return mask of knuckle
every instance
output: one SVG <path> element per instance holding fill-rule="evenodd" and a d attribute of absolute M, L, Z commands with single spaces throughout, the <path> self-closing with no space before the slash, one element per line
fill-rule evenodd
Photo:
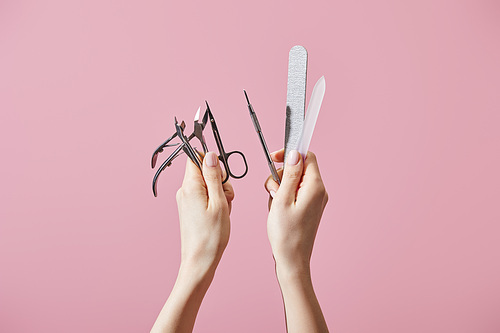
<path fill-rule="evenodd" d="M 272 179 L 272 176 L 269 176 L 264 183 L 264 188 L 267 190 L 271 189 L 270 188 L 271 183 L 275 180 Z"/>
<path fill-rule="evenodd" d="M 314 194 L 315 195 L 313 195 L 315 199 L 323 201 L 328 199 L 328 195 L 325 187 L 323 183 L 321 182 L 320 182 L 315 189 Z"/>
<path fill-rule="evenodd" d="M 220 180 L 220 175 L 217 173 L 205 173 L 203 176 L 206 182 L 219 182 Z"/>
<path fill-rule="evenodd" d="M 281 211 L 287 208 L 288 204 L 287 206 L 286 202 L 279 198 L 275 198 L 274 200 L 273 198 L 272 206 L 276 208 L 280 211 Z"/>
<path fill-rule="evenodd" d="M 309 162 L 317 163 L 317 158 L 315 154 L 313 152 L 309 151 L 308 152 L 306 156 L 306 160 Z"/>
<path fill-rule="evenodd" d="M 191 193 L 195 193 L 198 187 L 198 186 L 192 182 L 188 182 L 182 186 L 181 189 L 183 195 L 188 195 Z"/>
<path fill-rule="evenodd" d="M 216 199 L 214 199 L 210 201 L 210 207 L 211 212 L 214 217 L 219 218 L 225 215 L 228 210 L 228 204 L 222 200 Z"/>
<path fill-rule="evenodd" d="M 300 179 L 302 177 L 302 173 L 300 169 L 298 168 L 294 168 L 293 170 L 285 171 L 285 176 L 291 180 L 295 181 Z M 286 169 L 284 170 L 289 170 L 287 169 Z"/>
<path fill-rule="evenodd" d="M 312 174 L 314 175 L 310 175 L 311 182 L 315 183 L 313 184 L 317 184 L 318 188 L 319 188 L 323 187 L 324 189 L 324 184 L 322 179 L 320 175 L 318 174 Z"/>
<path fill-rule="evenodd" d="M 183 194 L 183 192 L 182 187 L 178 189 L 176 193 L 176 200 L 178 203 L 181 202 Z"/>
<path fill-rule="evenodd" d="M 234 191 L 231 186 L 231 188 L 226 189 L 225 192 L 226 198 L 230 201 L 232 201 L 233 200 L 235 196 L 235 192 Z"/>

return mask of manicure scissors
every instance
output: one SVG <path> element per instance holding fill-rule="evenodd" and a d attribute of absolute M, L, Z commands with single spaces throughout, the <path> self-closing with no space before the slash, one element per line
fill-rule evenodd
<path fill-rule="evenodd" d="M 228 153 L 225 152 L 222 142 L 216 123 L 207 101 L 205 101 L 207 107 L 206 112 L 208 115 L 213 133 L 215 139 L 219 154 L 218 158 L 222 163 L 224 167 L 225 171 L 225 175 L 222 183 L 224 184 L 229 178 L 230 175 L 233 178 L 238 179 L 242 178 L 246 175 L 248 171 L 248 167 L 245 156 L 242 152 L 238 151 L 232 151 Z M 234 154 L 240 155 L 245 165 L 245 169 L 243 173 L 239 175 L 235 175 L 231 170 L 229 164 L 229 157 Z"/>

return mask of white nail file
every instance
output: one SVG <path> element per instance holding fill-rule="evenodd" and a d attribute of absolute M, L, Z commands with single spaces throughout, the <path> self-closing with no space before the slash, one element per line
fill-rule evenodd
<path fill-rule="evenodd" d="M 289 151 L 296 148 L 303 130 L 305 107 L 306 88 L 307 68 L 307 50 L 302 46 L 298 45 L 291 48 L 289 55 L 288 71 L 287 94 L 286 119 L 285 132 L 285 161 Z"/>
<path fill-rule="evenodd" d="M 314 87 L 311 96 L 308 106 L 306 114 L 302 132 L 298 143 L 296 148 L 303 158 L 305 158 L 311 141 L 315 126 L 319 113 L 322 103 L 326 87 L 326 83 L 323 75 L 317 82 Z"/>

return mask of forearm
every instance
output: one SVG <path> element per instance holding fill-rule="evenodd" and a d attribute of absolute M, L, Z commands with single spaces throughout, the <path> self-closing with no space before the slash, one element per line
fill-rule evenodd
<path fill-rule="evenodd" d="M 213 279 L 215 271 L 215 266 L 208 269 L 201 269 L 194 264 L 181 264 L 177 279 L 170 295 L 160 313 L 151 331 L 152 332 L 160 332 L 164 333 L 169 332 L 192 332 L 197 314 L 203 299 Z"/>
<path fill-rule="evenodd" d="M 300 332 L 329 332 L 318 301 L 313 288 L 309 267 L 299 268 L 301 269 L 291 268 L 277 264 L 276 271 L 284 302 L 286 319 L 287 330 L 289 333 Z"/>

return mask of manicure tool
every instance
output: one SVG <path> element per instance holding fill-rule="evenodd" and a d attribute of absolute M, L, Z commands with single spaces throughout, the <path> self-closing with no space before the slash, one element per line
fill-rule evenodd
<path fill-rule="evenodd" d="M 153 179 L 153 193 L 156 198 L 157 194 L 157 185 L 158 177 L 165 168 L 171 165 L 172 161 L 183 152 L 187 155 L 200 170 L 202 169 L 202 155 L 191 145 L 190 141 L 196 137 L 202 146 L 205 155 L 208 151 L 203 131 L 209 118 L 210 119 L 211 127 L 217 146 L 219 152 L 218 159 L 221 160 L 224 167 L 225 175 L 222 183 L 226 182 L 230 176 L 236 179 L 242 178 L 247 174 L 248 170 L 246 159 L 242 152 L 238 151 L 232 151 L 228 153 L 224 150 L 222 142 L 215 120 L 207 102 L 206 103 L 207 108 L 201 122 L 199 121 L 200 113 L 200 107 L 195 116 L 193 133 L 187 137 L 184 133 L 185 125 L 184 120 L 179 124 L 176 117 L 174 119 L 176 132 L 157 148 L 153 154 L 151 162 L 152 167 L 154 168 L 159 154 L 167 147 L 178 146 L 159 168 L 156 173 Z M 235 175 L 231 170 L 229 164 L 229 157 L 234 154 L 241 155 L 245 169 L 241 175 Z M 181 141 L 181 143 L 173 144 L 168 144 L 177 136 Z"/>
<path fill-rule="evenodd" d="M 239 151 L 232 151 L 228 153 L 225 152 L 219 132 L 214 118 L 207 101 L 206 100 L 207 111 L 213 133 L 217 146 L 219 154 L 218 158 L 222 163 L 224 167 L 225 171 L 225 176 L 222 183 L 224 183 L 228 180 L 229 176 L 236 179 L 240 179 L 246 175 L 248 171 L 248 167 L 246 159 L 243 153 Z M 241 175 L 237 175 L 233 174 L 230 168 L 229 163 L 229 157 L 234 154 L 237 154 L 241 156 L 243 160 L 245 167 L 245 171 Z"/>
<path fill-rule="evenodd" d="M 307 50 L 302 46 L 298 45 L 291 48 L 289 55 L 288 71 L 287 92 L 286 120 L 285 133 L 285 162 L 289 151 L 296 148 L 301 135 L 304 122 L 305 103 L 307 71 Z"/>
<path fill-rule="evenodd" d="M 167 144 L 178 135 L 177 134 L 176 132 L 170 137 L 155 150 L 152 157 L 151 161 L 151 165 L 153 169 L 154 168 L 156 164 L 157 158 L 159 154 L 159 153 L 163 152 L 164 148 L 178 145 L 178 143 L 176 144 L 169 144 L 171 145 Z M 180 126 L 183 128 L 185 128 L 185 124 L 183 121 Z"/>
<path fill-rule="evenodd" d="M 270 169 L 273 178 L 279 185 L 280 183 L 280 179 L 274 164 L 270 156 L 270 154 L 266 143 L 259 123 L 255 112 L 250 102 L 247 94 L 245 90 L 244 89 L 244 93 L 247 101 L 248 107 L 253 124 L 255 129 L 258 134 L 260 141 L 266 157 L 268 165 Z"/>
<path fill-rule="evenodd" d="M 325 79 L 323 75 L 317 82 L 314 87 L 310 98 L 304 123 L 302 132 L 298 143 L 296 148 L 301 155 L 305 159 L 312 137 L 317 119 L 321 106 L 325 92 L 326 86 Z"/>
<path fill-rule="evenodd" d="M 180 146 L 186 154 L 197 166 L 201 171 L 202 168 L 202 161 L 200 157 L 200 154 L 189 144 L 188 139 L 184 134 L 183 132 L 183 128 L 179 125 L 176 116 L 175 119 L 175 124 L 177 135 L 181 140 L 182 141 L 182 145 Z"/>
<path fill-rule="evenodd" d="M 174 151 L 165 161 L 159 168 L 156 173 L 153 179 L 153 193 L 156 198 L 157 194 L 157 181 L 159 176 L 163 170 L 167 167 L 171 165 L 172 161 L 184 151 L 185 153 L 184 145 L 184 141 L 188 142 L 195 137 L 199 140 L 203 148 L 205 154 L 208 150 L 203 133 L 203 129 L 205 128 L 208 118 L 208 114 L 206 111 L 201 122 L 199 122 L 200 108 L 198 108 L 194 120 L 194 129 L 192 134 L 184 140 L 180 136 L 182 143 L 168 145 L 171 140 L 178 136 L 179 132 L 177 127 L 181 127 L 180 128 L 182 135 L 184 130 L 185 124 L 183 120 L 180 125 L 179 125 L 176 118 L 174 118 L 176 123 L 176 132 L 157 148 L 153 154 L 151 162 L 152 168 L 154 168 L 157 160 L 158 154 L 162 152 L 165 147 L 178 146 Z M 189 148 L 185 148 L 190 151 L 192 151 Z M 188 155 L 192 159 L 194 158 Z"/>

